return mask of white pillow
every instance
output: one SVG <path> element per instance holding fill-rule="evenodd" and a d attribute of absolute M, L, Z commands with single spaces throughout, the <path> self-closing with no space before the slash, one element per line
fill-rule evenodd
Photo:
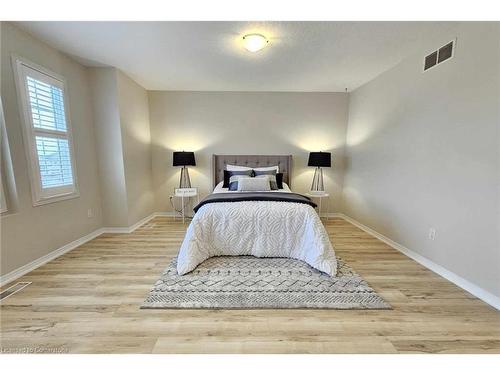
<path fill-rule="evenodd" d="M 224 181 L 221 181 L 221 182 L 217 184 L 213 191 L 213 193 L 218 193 L 223 191 L 227 191 L 228 190 L 227 188 L 223 188 Z"/>
<path fill-rule="evenodd" d="M 253 169 L 249 167 L 239 166 L 227 164 L 226 166 L 226 170 L 229 171 L 244 171 L 251 170 Z"/>
<path fill-rule="evenodd" d="M 276 173 L 279 173 L 279 166 L 262 167 L 254 168 L 242 166 L 233 165 L 227 164 L 226 166 L 226 170 L 229 171 L 245 171 L 250 170 L 263 171 L 276 170 Z"/>
<path fill-rule="evenodd" d="M 266 167 L 252 168 L 253 170 L 258 171 L 269 171 L 276 170 L 276 173 L 279 173 L 279 166 L 273 166 L 269 167 Z"/>
<path fill-rule="evenodd" d="M 270 191 L 270 185 L 269 178 L 252 178 L 244 177 L 238 180 L 238 191 Z"/>

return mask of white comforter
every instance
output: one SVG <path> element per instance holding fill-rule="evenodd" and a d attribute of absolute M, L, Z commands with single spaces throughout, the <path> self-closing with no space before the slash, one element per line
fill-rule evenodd
<path fill-rule="evenodd" d="M 246 202 L 232 202 L 210 203 L 202 206 L 194 216 L 188 228 L 178 256 L 177 265 L 178 274 L 185 274 L 193 270 L 205 260 L 213 256 L 232 255 L 252 255 L 258 257 L 285 257 L 297 259 L 307 262 L 311 266 L 332 276 L 337 273 L 337 264 L 335 254 L 325 229 L 313 207 L 299 203 L 266 201 Z"/>

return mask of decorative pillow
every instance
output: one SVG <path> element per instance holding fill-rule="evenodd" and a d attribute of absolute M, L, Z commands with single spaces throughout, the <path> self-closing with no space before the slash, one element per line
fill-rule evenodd
<path fill-rule="evenodd" d="M 269 177 L 270 189 L 273 190 L 278 190 L 276 175 L 276 170 L 272 170 L 262 171 L 258 170 L 254 170 L 255 177 L 258 178 L 262 176 L 263 177 Z"/>
<path fill-rule="evenodd" d="M 237 191 L 238 189 L 238 183 L 239 179 L 251 177 L 253 173 L 252 169 L 245 171 L 229 171 L 230 176 L 229 177 L 229 186 L 228 186 L 230 191 Z"/>
<path fill-rule="evenodd" d="M 267 191 L 271 190 L 270 187 L 269 176 L 262 176 L 263 178 L 242 177 L 238 180 L 238 184 L 237 191 Z"/>
<path fill-rule="evenodd" d="M 279 166 L 272 166 L 268 167 L 265 167 L 253 168 L 254 171 L 263 171 L 276 170 L 276 173 L 280 172 L 279 171 Z"/>
<path fill-rule="evenodd" d="M 278 189 L 282 189 L 284 188 L 283 185 L 283 173 L 277 173 L 276 175 L 276 179 L 277 187 Z"/>
<path fill-rule="evenodd" d="M 227 164 L 226 166 L 226 170 L 229 171 L 245 171 L 252 170 L 252 168 L 243 166 L 240 166 Z"/>
<path fill-rule="evenodd" d="M 223 186 L 221 187 L 225 188 L 229 188 L 230 172 L 231 171 L 224 170 L 224 173 Z"/>

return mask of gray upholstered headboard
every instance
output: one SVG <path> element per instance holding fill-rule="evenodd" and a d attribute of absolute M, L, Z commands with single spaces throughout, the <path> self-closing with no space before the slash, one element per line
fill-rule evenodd
<path fill-rule="evenodd" d="M 292 155 L 217 155 L 213 154 L 213 184 L 214 188 L 220 181 L 223 181 L 224 176 L 223 172 L 227 164 L 246 166 L 252 168 L 272 166 L 279 165 L 279 173 L 283 173 L 283 182 L 284 182 L 291 186 Z"/>

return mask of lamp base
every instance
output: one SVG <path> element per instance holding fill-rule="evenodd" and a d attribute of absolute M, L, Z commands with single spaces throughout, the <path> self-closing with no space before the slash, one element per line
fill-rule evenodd
<path fill-rule="evenodd" d="M 179 188 L 191 188 L 191 184 L 189 175 L 188 168 L 184 166 L 181 170 L 180 180 L 179 184 Z"/>
<path fill-rule="evenodd" d="M 324 193 L 325 189 L 324 191 L 323 175 L 321 167 L 316 167 L 311 188 L 311 193 L 317 193 L 319 194 Z"/>

